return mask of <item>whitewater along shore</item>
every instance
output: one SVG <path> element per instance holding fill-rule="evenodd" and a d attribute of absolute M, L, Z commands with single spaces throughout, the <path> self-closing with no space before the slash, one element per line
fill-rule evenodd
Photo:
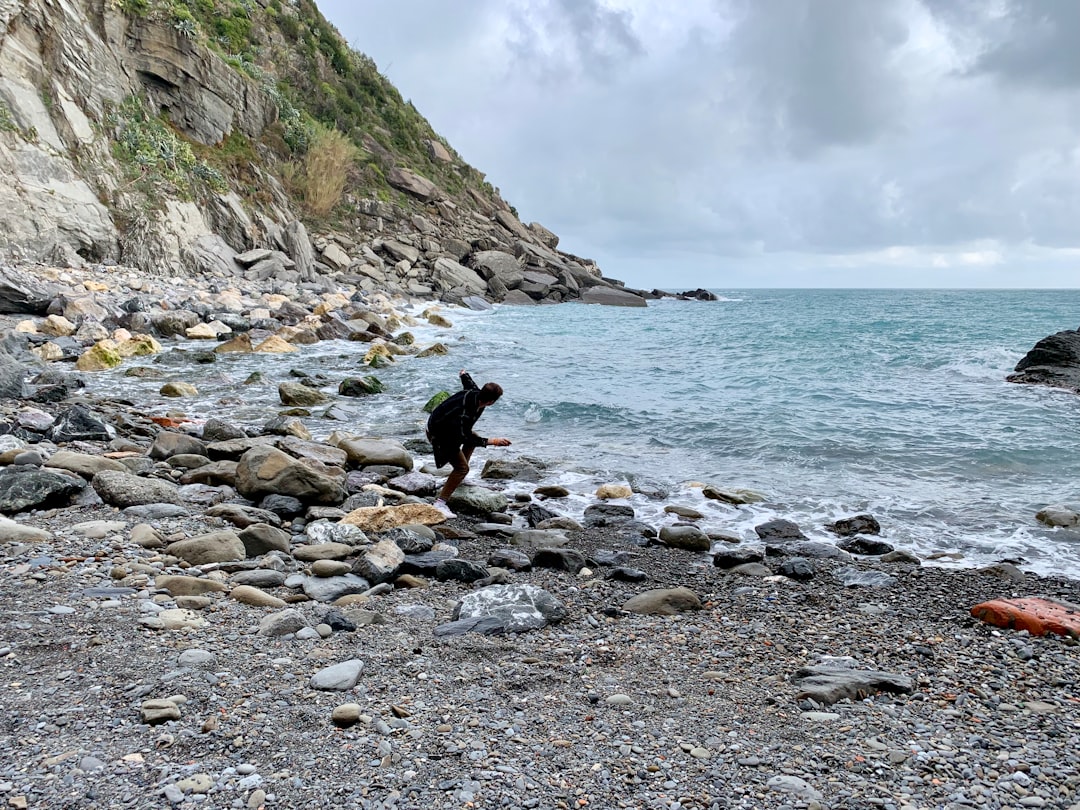
<path fill-rule="evenodd" d="M 557 473 L 527 456 L 490 459 L 450 503 L 461 517 L 446 522 L 428 506 L 439 480 L 424 445 L 413 436 L 355 437 L 343 431 L 315 442 L 300 410 L 268 415 L 256 430 L 224 419 L 184 421 L 184 396 L 176 397 L 175 416 L 148 417 L 146 403 L 101 398 L 80 387 L 96 365 L 120 364 L 184 392 L 184 370 L 219 349 L 296 351 L 299 367 L 310 340 L 360 340 L 372 373 L 331 381 L 298 377 L 278 380 L 283 409 L 333 409 L 335 397 L 366 393 L 381 362 L 435 348 L 409 341 L 406 301 L 342 290 L 280 298 L 232 290 L 201 294 L 164 281 L 147 290 L 107 283 L 91 269 L 56 278 L 69 287 L 59 313 L 6 318 L 0 401 L 0 651 L 0 800 L 12 808 L 504 807 L 825 808 L 1079 808 L 1080 658 L 1074 637 L 994 627 L 971 615 L 986 600 L 1040 596 L 1080 604 L 1080 582 L 1033 576 L 1006 562 L 980 570 L 935 569 L 889 540 L 903 531 L 858 515 L 824 528 L 770 520 L 750 542 L 705 522 L 691 500 L 615 481 L 590 493 L 571 493 L 549 482 Z M 649 524 L 638 521 L 629 495 L 664 503 L 666 520 Z M 697 494 L 731 504 L 759 496 L 712 482 Z M 117 323 L 114 304 L 142 296 L 145 303 Z M 589 498 L 580 514 L 567 508 L 569 495 Z M 192 345 L 188 334 L 224 337 Z M 1068 522 L 1062 509 L 1043 518 Z"/>

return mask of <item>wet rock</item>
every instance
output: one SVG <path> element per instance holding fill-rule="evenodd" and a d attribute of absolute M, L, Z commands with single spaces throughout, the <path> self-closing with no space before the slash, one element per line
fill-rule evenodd
<path fill-rule="evenodd" d="M 279 398 L 282 404 L 289 406 L 299 406 L 308 407 L 328 402 L 330 397 L 318 390 L 299 383 L 283 382 L 278 385 Z"/>
<path fill-rule="evenodd" d="M 703 531 L 695 526 L 684 525 L 662 526 L 659 535 L 660 541 L 669 547 L 692 551 L 709 551 L 711 547 L 711 540 Z"/>
<path fill-rule="evenodd" d="M 886 554 L 894 550 L 892 545 L 884 541 L 869 537 L 857 536 L 853 536 L 839 543 L 838 547 L 843 550 L 852 554 L 867 555 L 881 555 Z"/>
<path fill-rule="evenodd" d="M 1049 506 L 1036 513 L 1036 519 L 1042 524 L 1053 527 L 1071 527 L 1080 526 L 1080 513 L 1066 507 L 1060 506 Z"/>
<path fill-rule="evenodd" d="M 592 504 L 586 508 L 583 518 L 583 524 L 586 528 L 618 525 L 634 519 L 635 514 L 632 506 L 621 504 L 608 504 Z"/>
<path fill-rule="evenodd" d="M 841 537 L 847 537 L 858 534 L 869 535 L 880 535 L 881 528 L 879 523 L 871 514 L 861 514 L 855 516 L 838 520 L 825 526 L 827 530 Z"/>
<path fill-rule="evenodd" d="M 576 574 L 586 566 L 586 560 L 583 554 L 575 549 L 559 548 L 538 548 L 532 558 L 532 568 L 545 568 L 570 572 Z"/>
<path fill-rule="evenodd" d="M 378 378 L 373 375 L 368 375 L 361 378 L 347 378 L 340 383 L 338 389 L 338 393 L 343 396 L 352 397 L 361 397 L 380 393 L 385 390 L 385 386 Z"/>
<path fill-rule="evenodd" d="M 203 427 L 202 436 L 203 441 L 208 443 L 247 438 L 243 429 L 224 420 L 212 417 L 206 421 Z"/>
<path fill-rule="evenodd" d="M 508 480 L 516 480 L 528 482 L 538 482 L 542 476 L 541 470 L 532 463 L 523 460 L 491 458 L 486 461 L 480 476 L 483 479 Z"/>
<path fill-rule="evenodd" d="M 165 384 L 159 389 L 159 393 L 163 396 L 174 398 L 194 397 L 198 395 L 198 389 L 192 384 L 183 382 L 173 381 Z"/>
<path fill-rule="evenodd" d="M 456 512 L 478 515 L 484 515 L 504 512 L 509 504 L 508 498 L 501 493 L 474 486 L 460 486 L 453 494 L 448 502 L 448 506 Z"/>
<path fill-rule="evenodd" d="M 702 490 L 703 496 L 709 499 L 716 500 L 733 505 L 741 505 L 761 502 L 765 500 L 764 496 L 749 490 L 739 489 L 722 488 L 713 486 L 705 486 Z"/>
<path fill-rule="evenodd" d="M 758 546 L 737 546 L 718 549 L 713 556 L 714 565 L 719 568 L 728 569 L 748 563 L 761 562 L 765 559 L 765 550 Z"/>
<path fill-rule="evenodd" d="M 791 521 L 782 519 L 775 519 L 754 527 L 755 531 L 760 539 L 767 541 L 788 540 L 803 540 L 807 539 L 797 524 Z"/>

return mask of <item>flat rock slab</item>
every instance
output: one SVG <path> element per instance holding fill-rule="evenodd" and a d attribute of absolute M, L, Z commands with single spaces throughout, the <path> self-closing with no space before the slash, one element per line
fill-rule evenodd
<path fill-rule="evenodd" d="M 993 600 L 976 605 L 971 610 L 971 615 L 985 622 L 995 626 L 1019 630 L 1026 630 L 1033 635 L 1040 636 L 1051 633 L 1080 638 L 1080 606 L 1057 600 L 1032 597 L 1028 598 Z"/>
<path fill-rule="evenodd" d="M 792 678 L 792 683 L 801 690 L 796 699 L 810 698 L 824 705 L 831 705 L 843 699 L 860 700 L 873 693 L 884 691 L 900 694 L 909 694 L 914 690 L 911 679 L 902 675 L 880 671 L 860 670 L 831 666 L 800 667 Z"/>

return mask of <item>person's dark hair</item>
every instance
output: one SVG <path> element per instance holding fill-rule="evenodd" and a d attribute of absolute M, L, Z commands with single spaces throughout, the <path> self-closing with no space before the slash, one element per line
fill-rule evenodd
<path fill-rule="evenodd" d="M 503 390 L 500 385 L 493 382 L 486 382 L 480 390 L 480 400 L 487 403 L 493 403 L 501 397 Z"/>

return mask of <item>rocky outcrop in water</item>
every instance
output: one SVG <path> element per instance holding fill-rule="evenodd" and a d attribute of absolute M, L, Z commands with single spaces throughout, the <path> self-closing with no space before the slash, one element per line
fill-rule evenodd
<path fill-rule="evenodd" d="M 1065 330 L 1049 336 L 1039 341 L 1015 367 L 1015 372 L 1007 377 L 1008 382 L 1035 384 L 1067 389 L 1080 393 L 1080 330 Z"/>

